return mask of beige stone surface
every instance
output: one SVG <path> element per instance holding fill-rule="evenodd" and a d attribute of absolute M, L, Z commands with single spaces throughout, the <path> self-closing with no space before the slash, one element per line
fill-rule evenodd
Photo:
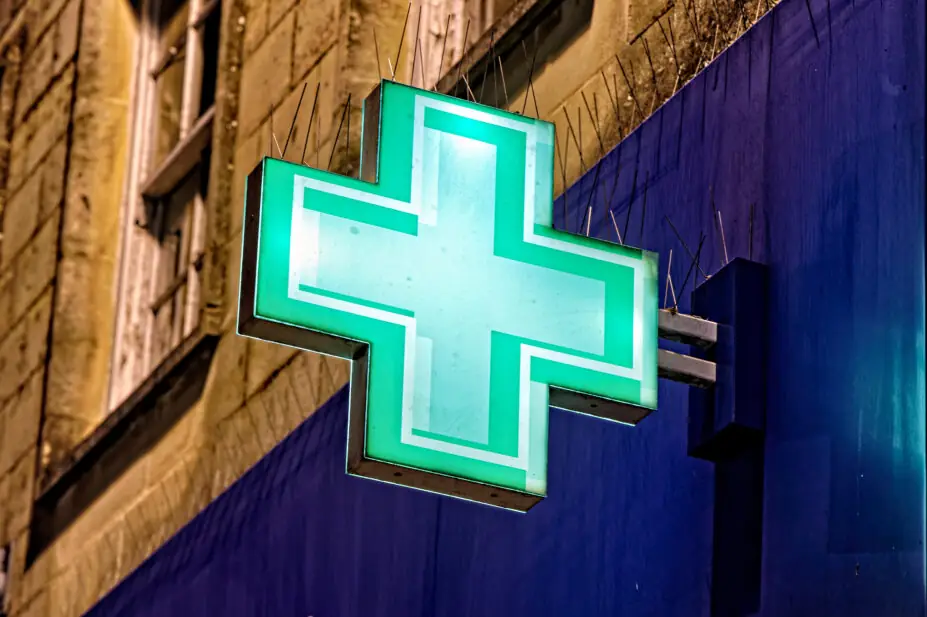
<path fill-rule="evenodd" d="M 0 474 L 8 472 L 21 457 L 30 451 L 34 451 L 37 443 L 39 424 L 41 420 L 42 400 L 42 391 L 44 371 L 37 370 L 27 377 L 21 390 L 7 402 L 0 412 L 3 417 L 0 435 Z"/>
<path fill-rule="evenodd" d="M 246 56 L 250 56 L 252 53 L 264 39 L 267 33 L 268 15 L 270 4 L 265 0 L 244 0 L 246 21 L 244 33 L 244 49 Z"/>
<path fill-rule="evenodd" d="M 342 30 L 341 11 L 342 0 L 318 0 L 310 3 L 302 2 L 296 14 L 295 48 L 293 78 L 299 79 L 318 64 L 326 51 L 332 47 Z"/>
<path fill-rule="evenodd" d="M 68 125 L 74 78 L 73 64 L 69 66 L 53 83 L 13 135 L 11 150 L 9 189 L 14 190 L 19 187 L 36 166 L 65 132 Z"/>
<path fill-rule="evenodd" d="M 241 253 L 242 247 L 239 229 L 239 236 L 231 238 L 224 248 L 224 252 L 228 260 L 227 274 L 228 278 L 226 289 L 224 318 L 221 322 L 220 331 L 225 332 L 231 332 L 236 330 L 237 324 L 239 300 L 238 295 L 240 287 Z"/>
<path fill-rule="evenodd" d="M 0 341 L 9 330 L 12 323 L 12 300 L 14 289 L 14 272 L 12 268 L 0 268 Z"/>
<path fill-rule="evenodd" d="M 46 552 L 50 564 L 46 567 L 50 570 L 45 576 L 52 574 L 63 566 L 67 565 L 86 543 L 96 537 L 109 534 L 111 529 L 118 528 L 121 520 L 128 508 L 138 501 L 141 496 L 156 479 L 151 476 L 149 460 L 147 457 L 137 462 L 112 483 L 96 502 L 91 505 L 78 520 L 63 533 L 53 547 Z M 155 452 L 163 451 L 160 446 L 155 448 Z"/>
<path fill-rule="evenodd" d="M 0 401 L 4 402 L 14 395 L 22 383 L 25 376 L 24 352 L 26 347 L 26 319 L 20 319 L 17 323 L 5 332 L 0 339 Z"/>
<path fill-rule="evenodd" d="M 245 366 L 249 340 L 232 334 L 228 334 L 220 340 L 214 356 L 213 367 L 207 380 L 204 395 L 204 405 L 211 422 L 216 423 L 244 405 L 245 401 Z"/>
<path fill-rule="evenodd" d="M 45 33 L 47 28 L 53 27 L 59 20 L 61 16 L 61 11 L 68 0 L 25 0 L 26 7 L 32 9 L 29 19 L 30 22 L 27 31 L 29 38 L 29 47 L 33 46 L 35 41 Z"/>
<path fill-rule="evenodd" d="M 55 55 L 55 28 L 46 31 L 38 41 L 37 45 L 25 56 L 22 67 L 23 75 L 28 77 L 23 80 L 19 88 L 16 104 L 17 113 L 16 120 L 17 125 L 31 111 L 40 94 L 44 92 L 51 81 L 53 74 Z"/>
<path fill-rule="evenodd" d="M 32 509 L 31 505 L 35 483 L 35 470 L 36 466 L 35 449 L 33 448 L 23 453 L 14 463 L 12 467 L 4 476 L 7 486 L 5 499 L 0 507 L 0 518 L 4 535 L 8 537 L 16 537 L 28 527 Z"/>
<path fill-rule="evenodd" d="M 271 29 L 282 19 L 285 14 L 297 4 L 298 0 L 269 0 L 268 15 L 268 22 Z"/>
<path fill-rule="evenodd" d="M 57 258 L 58 216 L 54 215 L 47 220 L 34 237 L 19 254 L 16 259 L 14 276 L 16 280 L 13 296 L 13 316 L 22 315 L 35 301 L 52 280 L 55 274 L 55 269 Z"/>
<path fill-rule="evenodd" d="M 293 47 L 294 14 L 290 13 L 273 29 L 265 40 L 255 51 L 251 57 L 246 57 L 242 71 L 240 113 L 239 125 L 244 136 L 250 134 L 264 118 L 270 115 L 272 106 L 279 104 L 285 94 L 290 88 L 290 78 L 292 65 Z"/>
<path fill-rule="evenodd" d="M 255 395 L 259 390 L 263 389 L 272 375 L 278 371 L 297 353 L 295 349 L 281 345 L 257 340 L 249 340 L 246 375 L 246 393 L 249 398 Z"/>
<path fill-rule="evenodd" d="M 32 237 L 36 230 L 38 222 L 38 215 L 42 177 L 42 173 L 35 173 L 14 193 L 9 197 L 4 210 L 4 227 L 14 231 L 5 235 L 0 252 L 0 268 L 10 264 L 13 258 Z"/>
<path fill-rule="evenodd" d="M 60 73 L 68 61 L 72 60 L 77 50 L 79 21 L 80 0 L 69 0 L 62 13 L 56 21 L 57 29 L 56 34 L 53 73 Z"/>

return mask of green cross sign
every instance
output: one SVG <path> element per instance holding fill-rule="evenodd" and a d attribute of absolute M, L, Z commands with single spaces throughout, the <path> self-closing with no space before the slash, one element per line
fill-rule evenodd
<path fill-rule="evenodd" d="M 554 127 L 543 121 L 386 81 L 364 103 L 360 180 L 275 159 L 265 158 L 247 180 L 238 333 L 352 360 L 347 462 L 348 473 L 517 510 L 525 511 L 547 494 L 548 413 L 550 405 L 634 425 L 657 405 L 657 324 L 656 255 L 633 248 L 553 229 Z"/>

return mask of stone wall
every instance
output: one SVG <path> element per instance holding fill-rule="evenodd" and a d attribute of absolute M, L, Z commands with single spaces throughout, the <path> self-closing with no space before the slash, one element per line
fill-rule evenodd
<path fill-rule="evenodd" d="M 244 179 L 261 158 L 282 147 L 299 104 L 285 158 L 298 162 L 305 146 L 307 162 L 353 174 L 357 167 L 361 102 L 377 81 L 376 29 L 383 71 L 396 49 L 408 5 L 406 0 L 225 0 L 211 175 L 203 305 L 206 327 L 220 338 L 201 397 L 154 447 L 139 456 L 27 569 L 26 557 L 36 479 L 63 459 L 103 418 L 113 323 L 114 287 L 128 138 L 133 48 L 138 26 L 128 0 L 0 0 L 0 49 L 6 58 L 0 102 L 0 132 L 6 122 L 8 135 L 0 134 L 0 208 L 3 236 L 0 242 L 0 545 L 13 543 L 12 578 L 7 607 L 11 616 L 80 615 L 347 381 L 347 363 L 235 336 Z M 764 0 L 693 0 L 687 5 L 660 0 L 596 0 L 592 21 L 561 54 L 535 71 L 534 82 L 540 115 L 555 122 L 566 164 L 557 173 L 557 192 L 612 146 L 767 9 Z M 341 122 L 343 103 L 351 95 L 350 132 Z M 312 131 L 306 136 L 310 108 L 317 88 L 319 95 Z M 512 92 L 512 109 L 520 109 L 523 93 Z M 582 95 L 599 112 L 593 124 Z M 565 118 L 569 113 L 576 135 L 575 141 Z"/>
<path fill-rule="evenodd" d="M 0 544 L 22 545 L 30 520 L 48 371 L 50 329 L 55 298 L 54 282 L 59 272 L 62 228 L 68 162 L 69 126 L 72 119 L 79 20 L 73 15 L 81 0 L 45 2 L 42 12 L 20 3 L 3 3 L 0 20 L 6 25 L 1 39 L 3 55 L 2 122 L 3 163 L 0 167 L 0 218 L 3 222 L 3 238 L 0 247 Z M 13 560 L 14 571 L 22 567 Z"/>

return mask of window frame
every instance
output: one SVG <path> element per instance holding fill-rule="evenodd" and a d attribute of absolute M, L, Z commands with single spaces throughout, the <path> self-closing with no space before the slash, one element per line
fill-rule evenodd
<path fill-rule="evenodd" d="M 468 99 L 467 80 L 477 96 L 482 84 L 483 75 L 491 75 L 494 62 L 500 57 L 504 66 L 512 55 L 520 61 L 524 53 L 520 45 L 569 0 L 514 0 L 507 10 L 498 15 L 493 14 L 491 21 L 478 38 L 466 46 L 462 58 L 456 63 L 445 62 L 446 69 L 433 87 L 435 91 L 463 99 Z M 528 86 L 509 79 L 508 88 L 514 93 Z M 535 73 L 539 74 L 546 61 L 540 53 L 536 58 Z M 528 56 L 535 56 L 534 44 L 527 48 Z"/>
<path fill-rule="evenodd" d="M 219 54 L 219 40 L 213 41 L 217 49 L 205 50 L 209 17 L 220 19 L 221 0 L 183 0 L 179 5 L 187 7 L 186 23 L 176 46 L 160 52 L 161 41 L 160 7 L 165 0 L 140 0 L 139 28 L 132 88 L 129 162 L 122 203 L 121 240 L 114 300 L 116 312 L 107 394 L 104 403 L 104 415 L 110 414 L 129 398 L 172 354 L 185 347 L 184 342 L 199 335 L 202 318 L 201 306 L 203 258 L 205 249 L 206 219 L 205 195 L 198 189 L 191 203 L 185 206 L 185 265 L 170 283 L 158 288 L 158 271 L 168 248 L 152 232 L 165 208 L 165 201 L 197 170 L 207 181 L 210 171 L 206 154 L 211 147 L 216 102 L 201 112 L 204 61 L 208 53 Z M 158 161 L 154 160 L 158 136 L 158 79 L 172 62 L 183 62 L 178 142 Z M 180 326 L 170 325 L 170 340 L 166 351 L 156 356 L 154 339 L 158 309 L 170 305 L 183 288 Z M 141 340 L 131 340 L 136 333 L 141 333 Z M 167 291 L 173 291 L 167 299 L 163 297 Z M 155 213 L 152 217 L 145 216 L 146 211 Z"/>

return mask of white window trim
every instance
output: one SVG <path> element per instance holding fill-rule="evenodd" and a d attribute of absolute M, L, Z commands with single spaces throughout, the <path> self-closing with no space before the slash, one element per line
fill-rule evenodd
<path fill-rule="evenodd" d="M 110 378 L 105 413 L 111 412 L 137 389 L 164 359 L 152 358 L 155 313 L 151 310 L 155 297 L 156 274 L 161 253 L 158 240 L 137 225 L 138 213 L 144 211 L 145 197 L 156 198 L 168 194 L 198 164 L 203 151 L 211 141 L 214 107 L 199 116 L 203 63 L 203 27 L 208 16 L 218 8 L 219 0 L 188 0 L 189 9 L 184 42 L 184 78 L 178 143 L 156 169 L 151 169 L 156 114 L 157 94 L 152 71 L 162 58 L 158 57 L 159 36 L 158 17 L 161 0 L 142 0 L 131 97 L 131 145 L 128 171 L 124 186 L 121 228 L 121 242 L 115 302 L 116 318 L 110 368 Z M 194 332 L 199 323 L 200 269 L 204 245 L 205 205 L 200 195 L 196 197 L 188 221 L 190 236 L 189 254 L 186 258 L 187 270 L 179 285 L 187 284 L 182 331 L 173 332 L 170 348 L 175 349 Z M 134 346 L 128 336 L 133 328 L 143 332 L 140 351 L 126 352 Z M 121 365 L 120 358 L 127 354 L 126 366 Z"/>

